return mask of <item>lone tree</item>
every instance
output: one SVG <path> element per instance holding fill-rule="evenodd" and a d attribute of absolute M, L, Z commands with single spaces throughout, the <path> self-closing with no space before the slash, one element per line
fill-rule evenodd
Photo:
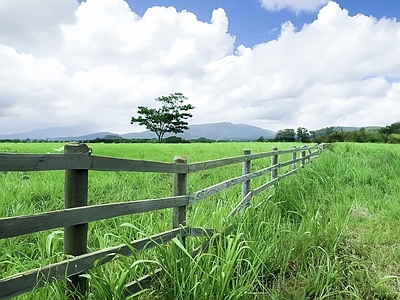
<path fill-rule="evenodd" d="M 174 93 L 167 96 L 158 97 L 155 101 L 161 102 L 161 106 L 157 108 L 150 108 L 143 106 L 138 106 L 138 117 L 132 117 L 130 124 L 138 123 L 145 126 L 149 130 L 155 133 L 158 138 L 158 143 L 162 143 L 165 133 L 170 132 L 175 134 L 184 132 L 184 130 L 188 130 L 188 124 L 187 119 L 192 117 L 192 113 L 187 112 L 195 108 L 192 104 L 182 104 L 188 98 L 180 93 Z"/>

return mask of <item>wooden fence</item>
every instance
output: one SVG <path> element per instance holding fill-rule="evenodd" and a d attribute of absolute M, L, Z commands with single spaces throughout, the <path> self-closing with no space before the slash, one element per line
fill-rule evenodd
<path fill-rule="evenodd" d="M 175 237 L 180 236 L 184 239 L 190 236 L 211 236 L 214 230 L 187 226 L 186 221 L 186 210 L 187 206 L 237 184 L 242 184 L 241 200 L 229 215 L 232 216 L 242 209 L 249 206 L 251 198 L 277 183 L 280 180 L 297 172 L 299 166 L 303 167 L 325 149 L 325 144 L 298 147 L 282 150 L 274 148 L 269 152 L 251 154 L 251 150 L 244 150 L 241 156 L 194 163 L 187 163 L 186 157 L 176 156 L 171 163 L 93 156 L 87 145 L 70 143 L 64 146 L 64 154 L 0 154 L 0 171 L 32 171 L 65 170 L 65 209 L 37 214 L 0 218 L 0 239 L 4 239 L 56 228 L 64 227 L 64 253 L 73 256 L 73 258 L 0 279 L 0 299 L 8 299 L 43 286 L 45 283 L 68 278 L 68 291 L 77 291 L 83 295 L 86 290 L 86 277 L 79 276 L 95 266 L 100 266 L 110 261 L 117 255 L 130 256 L 133 250 L 147 250 L 169 242 Z M 88 170 L 110 171 L 149 172 L 173 173 L 173 197 L 152 199 L 88 206 Z M 133 241 L 128 245 L 120 245 L 87 253 L 87 241 L 88 223 L 126 215 L 148 212 L 169 208 L 173 209 L 172 219 L 173 229 L 145 238 Z M 188 174 L 238 163 L 242 163 L 242 175 L 222 182 L 187 195 L 186 186 Z M 126 294 L 133 293 L 139 290 L 145 283 L 149 282 L 150 276 L 144 276 L 136 282 L 126 284 Z M 270 166 L 261 170 L 251 171 L 251 161 L 268 157 L 272 158 Z M 252 189 L 250 183 L 252 179 L 268 174 L 271 173 L 270 180 L 256 188 Z M 278 168 L 292 165 L 291 171 L 278 176 Z M 279 155 L 292 153 L 292 159 L 279 163 Z"/>

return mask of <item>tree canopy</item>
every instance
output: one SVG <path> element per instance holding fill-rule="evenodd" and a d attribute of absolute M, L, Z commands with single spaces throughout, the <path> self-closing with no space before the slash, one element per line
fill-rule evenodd
<path fill-rule="evenodd" d="M 196 107 L 190 104 L 182 104 L 188 98 L 180 93 L 174 93 L 167 96 L 162 96 L 155 99 L 155 101 L 160 102 L 161 106 L 157 108 L 151 108 L 143 106 L 138 106 L 138 117 L 132 117 L 130 124 L 138 123 L 145 126 L 149 130 L 157 134 L 158 142 L 162 143 L 165 133 L 181 133 L 188 129 L 188 123 L 186 120 L 194 116 L 188 112 Z"/>

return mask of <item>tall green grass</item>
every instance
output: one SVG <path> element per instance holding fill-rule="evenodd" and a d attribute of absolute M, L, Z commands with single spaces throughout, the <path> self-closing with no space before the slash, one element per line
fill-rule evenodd
<path fill-rule="evenodd" d="M 158 268 L 162 269 L 162 276 L 144 291 L 128 298 L 152 299 L 399 299 L 400 288 L 398 278 L 400 274 L 398 234 L 400 218 L 400 149 L 392 145 L 334 144 L 316 160 L 297 174 L 282 181 L 274 188 L 252 199 L 252 207 L 232 218 L 225 218 L 240 199 L 240 187 L 230 189 L 193 205 L 188 208 L 188 225 L 218 229 L 217 234 L 211 238 L 208 249 L 192 259 L 189 253 L 203 242 L 204 238 L 187 238 L 186 249 L 178 237 L 171 243 L 144 253 L 136 253 L 131 257 L 118 257 L 111 263 L 94 269 L 88 273 L 90 288 L 86 299 L 124 299 L 122 293 L 124 284 Z M 2 174 L 0 180 L 0 212 L 2 217 L 25 214 L 63 208 L 63 172 L 26 172 Z M 171 196 L 171 176 L 163 174 L 111 172 L 90 172 L 89 201 L 92 204 Z M 186 155 L 189 162 L 240 155 L 243 149 L 250 148 L 254 153 L 268 151 L 277 144 L 257 143 L 230 143 L 199 145 L 98 145 L 91 145 L 94 154 L 171 162 L 175 155 Z M 61 230 L 55 230 L 1 241 L 1 266 L 4 276 L 63 259 Z M 89 227 L 89 251 L 126 242 L 171 228 L 171 211 L 165 211 L 135 215 L 91 223 Z M 240 174 L 242 168 L 239 164 L 189 175 L 188 192 L 192 192 Z M 63 290 L 64 283 L 60 282 L 19 297 L 19 299 L 65 298 Z M 29 148 L 33 145 L 0 145 L 0 151 L 41 153 L 52 152 L 61 145 L 40 144 L 40 148 Z M 255 161 L 251 168 L 255 170 L 269 165 L 269 159 Z M 279 149 L 288 149 L 293 144 L 280 144 Z"/>

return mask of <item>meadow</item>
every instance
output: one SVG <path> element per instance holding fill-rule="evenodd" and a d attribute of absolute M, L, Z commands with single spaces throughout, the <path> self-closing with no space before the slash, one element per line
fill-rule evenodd
<path fill-rule="evenodd" d="M 240 187 L 234 187 L 188 207 L 188 225 L 215 229 L 222 232 L 212 237 L 209 249 L 193 259 L 188 254 L 205 239 L 189 237 L 186 250 L 178 238 L 171 244 L 129 257 L 118 257 L 111 263 L 95 269 L 88 273 L 90 289 L 84 299 L 123 299 L 122 292 L 124 284 L 158 268 L 163 270 L 163 276 L 142 292 L 128 298 L 137 299 L 398 299 L 400 295 L 400 264 L 397 259 L 400 253 L 398 238 L 400 229 L 400 149 L 397 145 L 340 143 L 332 145 L 318 158 L 296 175 L 283 180 L 276 186 L 252 199 L 252 207 L 233 218 L 226 217 L 240 200 Z M 18 216 L 63 208 L 64 171 L 47 171 L 43 172 L 9 172 L 0 174 L 0 217 Z M 175 155 L 183 155 L 193 162 L 240 155 L 243 149 L 251 149 L 253 153 L 269 151 L 276 146 L 280 149 L 289 149 L 295 144 L 273 143 L 215 143 L 208 144 L 90 144 L 94 155 L 172 162 Z M 89 172 L 89 204 L 95 204 L 171 196 L 171 174 L 107 172 Z M 0 263 L 3 277 L 64 259 L 62 251 L 63 234 L 61 229 L 1 240 Z M 89 251 L 116 245 L 163 231 L 171 228 L 171 210 L 164 210 L 90 223 L 89 228 Z M 188 175 L 188 193 L 192 192 L 241 174 L 241 165 L 239 164 Z M 27 153 L 55 153 L 63 144 L 0 144 L 0 152 Z M 18 299 L 65 299 L 62 281 L 16 298 Z M 252 171 L 269 166 L 269 158 L 253 162 Z M 269 179 L 262 178 L 251 182 L 256 187 Z M 181 258 L 182 264 L 176 264 L 177 256 Z"/>

